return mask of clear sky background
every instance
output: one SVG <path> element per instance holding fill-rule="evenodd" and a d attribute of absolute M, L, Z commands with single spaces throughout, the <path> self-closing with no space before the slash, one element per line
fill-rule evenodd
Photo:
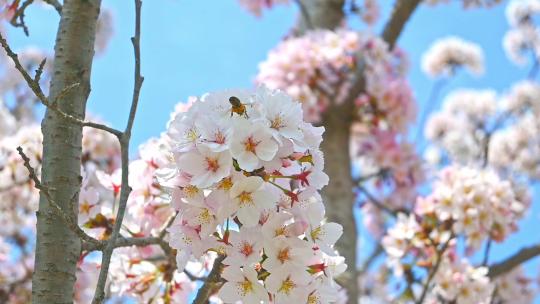
<path fill-rule="evenodd" d="M 133 134 L 134 147 L 163 131 L 174 105 L 192 95 L 200 95 L 209 91 L 234 87 L 252 87 L 259 63 L 266 58 L 267 54 L 289 31 L 296 19 L 298 9 L 294 5 L 280 6 L 265 12 L 262 18 L 256 18 L 240 8 L 236 0 L 146 0 L 143 4 L 142 45 L 142 72 L 145 78 Z M 500 92 L 506 91 L 514 82 L 525 78 L 529 68 L 518 68 L 508 61 L 502 48 L 502 38 L 508 27 L 504 14 L 505 4 L 489 9 L 463 10 L 457 0 L 450 4 L 433 7 L 423 5 L 414 14 L 398 43 L 410 55 L 411 67 L 409 78 L 420 107 L 424 106 L 434 81 L 426 77 L 420 70 L 421 56 L 433 41 L 443 36 L 454 35 L 482 44 L 485 54 L 486 74 L 477 78 L 461 73 L 442 91 L 441 97 L 454 88 L 460 87 L 477 88 L 493 88 Z M 120 1 L 104 0 L 103 6 L 113 10 L 115 32 L 107 52 L 95 60 L 92 78 L 92 90 L 88 106 L 89 112 L 98 115 L 116 127 L 123 128 L 128 114 L 133 83 L 133 54 L 130 38 L 133 32 L 134 9 L 132 1 Z M 31 34 L 29 38 L 25 37 L 19 29 L 10 30 L 8 39 L 16 50 L 32 44 L 52 51 L 58 18 L 56 11 L 35 6 L 29 10 L 26 18 Z M 503 245 L 495 245 L 492 249 L 492 261 L 503 259 L 524 245 L 532 245 L 540 241 L 538 225 L 540 210 L 540 197 L 535 195 L 534 208 L 520 226 L 525 233 L 518 233 Z M 384 7 L 381 22 L 372 30 L 379 32 L 390 10 L 391 0 L 380 0 Z M 539 269 L 538 262 L 526 264 L 530 274 L 537 274 Z M 370 253 L 366 250 L 361 250 L 362 257 Z M 359 22 L 352 22 L 352 26 L 358 26 Z"/>

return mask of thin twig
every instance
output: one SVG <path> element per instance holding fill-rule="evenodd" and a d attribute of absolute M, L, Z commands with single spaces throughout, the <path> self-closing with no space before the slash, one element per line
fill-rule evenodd
<path fill-rule="evenodd" d="M 436 81 L 431 88 L 429 96 L 423 109 L 420 110 L 420 115 L 417 129 L 414 140 L 417 144 L 419 142 L 422 133 L 428 116 L 438 104 L 438 97 L 441 91 L 448 82 L 446 78 L 441 78 Z"/>
<path fill-rule="evenodd" d="M 6 52 L 6 53 L 12 60 L 16 68 L 24 79 L 29 87 L 40 101 L 44 105 L 52 110 L 63 118 L 83 127 L 90 127 L 108 132 L 119 138 L 122 136 L 122 132 L 120 131 L 99 123 L 84 121 L 76 117 L 61 111 L 56 105 L 59 100 L 64 97 L 67 92 L 79 85 L 79 83 L 72 84 L 63 89 L 53 102 L 50 102 L 48 98 L 42 90 L 39 83 L 45 62 L 43 60 L 36 71 L 36 78 L 32 78 L 22 65 L 18 58 L 18 56 L 11 48 L 1 33 L 0 34 L 0 43 Z"/>
<path fill-rule="evenodd" d="M 72 218 L 67 215 L 57 203 L 53 200 L 48 187 L 47 187 L 41 183 L 35 172 L 35 170 L 30 164 L 30 160 L 21 147 L 19 146 L 17 150 L 19 154 L 22 158 L 24 162 L 24 165 L 28 171 L 30 179 L 32 179 L 34 183 L 36 188 L 45 196 L 49 204 L 53 207 L 52 209 L 65 223 L 68 227 L 84 241 L 93 244 L 99 244 L 99 241 L 87 234 L 74 222 Z M 74 198 L 78 197 L 74 194 Z"/>
<path fill-rule="evenodd" d="M 399 212 L 402 212 L 407 213 L 407 211 L 405 210 L 395 210 L 387 206 L 372 195 L 363 185 L 359 184 L 360 185 L 357 185 L 358 190 L 363 193 L 370 202 L 378 208 L 383 211 L 394 217 L 396 217 Z"/>
<path fill-rule="evenodd" d="M 185 269 L 183 271 L 186 275 L 191 281 L 200 281 L 205 282 L 207 279 L 207 277 L 200 277 L 195 275 L 189 271 Z"/>
<path fill-rule="evenodd" d="M 101 267 L 95 294 L 92 303 L 98 304 L 103 302 L 105 294 L 105 288 L 111 257 L 117 242 L 125 213 L 128 198 L 131 191 L 128 180 L 129 174 L 129 146 L 131 133 L 139 100 L 140 91 L 144 79 L 141 75 L 140 68 L 141 63 L 140 54 L 141 10 L 142 4 L 142 0 L 135 0 L 135 34 L 131 40 L 133 45 L 135 60 L 133 97 L 128 121 L 124 132 L 119 138 L 121 150 L 121 168 L 122 172 L 121 183 L 121 188 L 119 205 L 112 234 L 103 252 Z"/>
<path fill-rule="evenodd" d="M 361 183 L 365 182 L 374 178 L 378 178 L 380 177 L 384 178 L 385 177 L 390 173 L 391 169 L 389 168 L 381 168 L 381 169 L 375 172 L 361 176 L 355 179 L 354 181 L 355 185 L 357 183 Z"/>
<path fill-rule="evenodd" d="M 29 31 L 24 20 L 25 15 L 25 11 L 29 5 L 33 3 L 35 1 L 33 0 L 27 0 L 22 3 L 22 4 L 15 12 L 10 22 L 14 27 L 22 27 L 24 32 L 26 36 L 29 36 Z M 17 21 L 18 18 L 21 21 Z"/>
<path fill-rule="evenodd" d="M 449 237 L 449 238 L 443 245 L 439 252 L 438 250 L 437 252 L 436 261 L 434 267 L 430 269 L 430 271 L 427 280 L 426 280 L 420 297 L 416 303 L 417 304 L 423 304 L 424 301 L 430 288 L 431 283 L 443 259 L 444 252 L 445 252 L 449 245 L 451 240 L 453 239 L 453 235 Z"/>
<path fill-rule="evenodd" d="M 192 303 L 195 304 L 204 304 L 208 303 L 208 299 L 211 295 L 212 292 L 215 288 L 221 281 L 221 273 L 224 267 L 222 263 L 226 256 L 224 255 L 219 255 L 214 262 L 212 269 L 205 282 L 198 291 L 196 297 Z"/>
<path fill-rule="evenodd" d="M 487 241 L 484 253 L 483 261 L 482 262 L 482 266 L 486 266 L 488 262 L 489 258 L 489 254 L 491 249 L 491 247 L 493 240 L 490 236 Z"/>

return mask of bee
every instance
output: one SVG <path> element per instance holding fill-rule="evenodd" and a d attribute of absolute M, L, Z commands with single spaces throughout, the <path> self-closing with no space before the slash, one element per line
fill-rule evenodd
<path fill-rule="evenodd" d="M 249 118 L 247 114 L 246 104 L 243 104 L 240 100 L 240 99 L 234 96 L 229 97 L 229 101 L 232 107 L 231 108 L 231 118 L 233 115 L 233 113 L 235 113 L 246 118 Z"/>

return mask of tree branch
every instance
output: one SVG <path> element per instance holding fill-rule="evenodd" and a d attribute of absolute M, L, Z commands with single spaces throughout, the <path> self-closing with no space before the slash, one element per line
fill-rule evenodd
<path fill-rule="evenodd" d="M 10 21 L 11 25 L 15 27 L 22 27 L 25 34 L 27 36 L 29 35 L 29 31 L 28 28 L 25 23 L 24 19 L 25 15 L 25 11 L 29 5 L 33 3 L 35 1 L 33 0 L 27 0 L 22 3 L 22 4 L 15 12 L 13 16 Z M 19 21 L 16 20 L 19 19 Z"/>
<path fill-rule="evenodd" d="M 430 288 L 431 283 L 435 275 L 438 270 L 443 259 L 443 256 L 450 243 L 454 236 L 452 235 L 443 245 L 441 249 L 436 253 L 436 260 L 435 265 L 431 269 L 428 276 L 427 280 L 426 280 L 420 297 L 416 303 L 417 304 L 423 304 L 424 301 Z"/>
<path fill-rule="evenodd" d="M 221 281 L 221 273 L 224 267 L 222 263 L 226 256 L 224 255 L 219 255 L 214 262 L 212 269 L 205 282 L 198 291 L 196 297 L 193 302 L 193 304 L 204 304 L 208 303 L 208 299 L 211 295 L 212 292 L 215 288 Z"/>
<path fill-rule="evenodd" d="M 489 271 L 488 276 L 493 279 L 505 273 L 510 271 L 521 264 L 530 260 L 540 255 L 540 244 L 532 246 L 523 248 L 519 251 L 513 255 L 504 260 L 489 267 Z"/>
<path fill-rule="evenodd" d="M 99 123 L 84 121 L 72 115 L 65 113 L 57 106 L 59 101 L 71 90 L 80 85 L 78 82 L 65 87 L 59 95 L 51 102 L 41 89 L 39 82 L 45 63 L 45 59 L 41 62 L 37 70 L 34 78 L 32 78 L 22 65 L 18 58 L 18 56 L 11 48 L 1 33 L 0 34 L 0 43 L 6 52 L 6 53 L 12 60 L 16 68 L 19 72 L 30 88 L 43 105 L 60 115 L 63 119 L 68 120 L 83 127 L 90 127 L 108 132 L 114 135 L 118 138 L 122 137 L 122 132 L 115 129 Z"/>
<path fill-rule="evenodd" d="M 24 162 L 24 166 L 28 169 L 30 179 L 34 182 L 35 186 L 47 199 L 47 200 L 52 207 L 57 216 L 59 216 L 72 231 L 79 236 L 80 239 L 90 244 L 96 245 L 99 244 L 99 241 L 89 235 L 85 232 L 75 223 L 72 220 L 52 198 L 49 191 L 48 187 L 44 186 L 40 181 L 37 176 L 34 169 L 30 164 L 30 160 L 21 147 L 19 146 L 17 150 L 19 154 L 22 158 Z"/>
<path fill-rule="evenodd" d="M 419 4 L 422 0 L 397 0 L 395 4 L 390 18 L 383 29 L 382 38 L 389 46 L 389 50 L 393 49 L 398 38 L 404 28 L 405 24 Z M 345 102 L 352 103 L 358 96 L 361 93 L 365 90 L 365 80 L 364 73 L 365 63 L 361 60 L 358 65 L 356 76 L 353 82 L 351 89 Z"/>
<path fill-rule="evenodd" d="M 409 211 L 400 209 L 398 210 L 394 210 L 394 209 L 387 206 L 376 198 L 362 185 L 358 185 L 357 187 L 359 191 L 363 193 L 369 201 L 379 209 L 385 212 L 394 217 L 396 217 L 398 213 L 402 212 L 405 213 L 409 213 L 407 212 Z"/>
<path fill-rule="evenodd" d="M 54 7 L 54 8 L 58 13 L 60 16 L 62 12 L 62 6 L 58 0 L 42 0 L 46 3 Z"/>
<path fill-rule="evenodd" d="M 397 0 L 394 6 L 391 16 L 384 29 L 382 35 L 383 40 L 387 42 L 389 46 L 389 49 L 393 49 L 396 42 L 400 35 L 403 30 L 406 23 L 413 13 L 421 1 L 422 0 Z"/>
<path fill-rule="evenodd" d="M 121 171 L 122 169 L 120 200 L 114 228 L 110 238 L 107 242 L 107 244 L 103 251 L 101 267 L 95 294 L 92 303 L 95 304 L 102 303 L 105 295 L 105 288 L 111 257 L 119 237 L 129 195 L 132 189 L 129 185 L 128 176 L 129 178 L 129 146 L 133 124 L 138 104 L 141 86 L 144 80 L 140 73 L 140 42 L 141 12 L 142 0 L 135 0 L 135 34 L 131 40 L 133 45 L 135 58 L 134 85 L 132 102 L 129 116 L 125 131 L 119 138 L 121 150 Z"/>

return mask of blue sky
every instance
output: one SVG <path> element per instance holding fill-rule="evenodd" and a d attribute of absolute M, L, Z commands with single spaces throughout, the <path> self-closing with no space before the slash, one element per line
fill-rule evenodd
<path fill-rule="evenodd" d="M 200 95 L 204 92 L 231 87 L 251 87 L 259 62 L 265 59 L 267 52 L 281 40 L 295 22 L 297 11 L 295 6 L 280 6 L 265 12 L 262 18 L 256 18 L 241 9 L 236 0 L 201 1 L 177 0 L 146 0 L 143 5 L 142 44 L 142 70 L 145 80 L 133 135 L 134 146 L 163 131 L 170 112 L 177 102 L 185 100 L 191 95 Z M 443 90 L 442 95 L 457 87 L 492 88 L 502 93 L 516 81 L 526 77 L 528 69 L 515 67 L 507 60 L 502 47 L 501 39 L 508 27 L 504 14 L 504 4 L 492 9 L 463 10 L 456 0 L 452 4 L 433 7 L 423 5 L 417 10 L 399 41 L 399 45 L 409 53 L 411 62 L 409 77 L 420 107 L 425 103 L 434 82 L 423 75 L 420 69 L 421 55 L 435 39 L 450 35 L 456 35 L 483 45 L 485 54 L 486 74 L 477 78 L 461 73 Z M 118 1 L 104 0 L 104 6 L 112 9 L 115 17 L 115 33 L 107 52 L 96 60 L 93 67 L 92 88 L 88 108 L 91 113 L 97 114 L 116 127 L 123 128 L 128 112 L 133 82 L 133 58 L 130 38 L 133 32 L 133 1 Z M 55 11 L 36 7 L 29 11 L 26 19 L 32 35 L 28 38 L 24 37 L 20 30 L 10 30 L 8 39 L 16 50 L 30 44 L 52 50 L 58 17 Z M 540 203 L 536 202 L 535 207 L 520 227 L 529 233 L 520 233 L 513 237 L 504 245 L 494 245 L 491 260 L 499 260 L 512 253 L 522 246 L 540 241 L 535 228 L 539 217 Z M 380 0 L 385 5 L 382 20 L 386 20 L 392 0 Z M 538 273 L 538 263 L 531 263 L 530 273 Z M 380 23 L 374 30 L 378 32 L 381 27 Z"/>

